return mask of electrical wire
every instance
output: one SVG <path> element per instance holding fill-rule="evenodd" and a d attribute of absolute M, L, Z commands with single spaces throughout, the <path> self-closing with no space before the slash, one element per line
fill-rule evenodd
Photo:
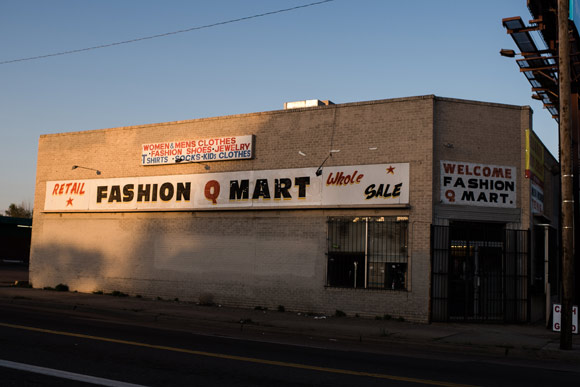
<path fill-rule="evenodd" d="M 1 65 L 19 62 L 35 60 L 57 56 L 67 55 L 77 53 L 105 48 L 147 40 L 159 38 L 183 33 L 195 31 L 248 20 L 276 14 L 287 12 L 318 5 L 334 1 L 335 0 L 324 0 L 284 9 L 277 10 L 240 18 L 215 23 L 186 29 L 133 39 L 129 40 L 94 46 L 86 48 L 72 50 L 49 54 L 10 60 L 0 62 Z"/>

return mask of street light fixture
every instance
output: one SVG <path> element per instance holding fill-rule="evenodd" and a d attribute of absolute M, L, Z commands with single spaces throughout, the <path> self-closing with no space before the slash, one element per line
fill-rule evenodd
<path fill-rule="evenodd" d="M 315 173 L 316 176 L 318 176 L 322 175 L 322 168 L 326 161 L 331 157 L 333 153 L 337 153 L 341 151 L 339 150 L 330 150 L 329 154 L 321 164 L 318 168 Z"/>
<path fill-rule="evenodd" d="M 526 52 L 516 52 L 511 49 L 500 49 L 500 55 L 504 57 L 513 58 L 518 55 L 519 55 L 525 58 L 528 57 L 542 57 L 548 59 L 556 59 L 557 57 L 552 55 L 552 53 L 549 49 L 541 50 L 537 49 L 537 50 Z M 544 54 L 550 54 L 547 56 L 541 56 Z"/>
<path fill-rule="evenodd" d="M 505 57 L 514 58 L 516 55 L 515 51 L 510 49 L 501 49 L 500 51 L 500 55 Z"/>
<path fill-rule="evenodd" d="M 96 172 L 96 175 L 101 175 L 101 171 L 93 168 L 76 165 L 73 165 L 72 168 L 72 170 L 74 170 L 78 168 L 90 170 L 92 170 Z"/>

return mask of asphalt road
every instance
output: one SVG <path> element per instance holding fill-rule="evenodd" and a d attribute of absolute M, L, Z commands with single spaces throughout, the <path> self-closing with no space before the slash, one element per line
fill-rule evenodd
<path fill-rule="evenodd" d="M 300 344 L 288 345 L 212 335 L 204 335 L 181 330 L 145 327 L 131 323 L 63 313 L 0 302 L 0 386 L 65 386 L 96 385 L 125 386 L 129 384 L 152 386 L 324 386 L 432 385 L 447 386 L 458 385 L 509 386 L 576 386 L 580 377 L 580 367 L 562 366 L 552 362 L 513 360 L 456 355 L 436 357 L 429 355 L 421 356 L 415 351 L 398 355 L 381 351 L 366 352 L 358 346 L 356 351 Z"/>

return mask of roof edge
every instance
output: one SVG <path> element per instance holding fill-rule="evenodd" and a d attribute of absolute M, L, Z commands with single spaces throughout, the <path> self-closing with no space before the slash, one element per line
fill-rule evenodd
<path fill-rule="evenodd" d="M 491 106 L 523 110 L 528 109 L 532 109 L 528 106 L 524 106 L 503 104 L 453 98 L 439 97 L 431 94 L 427 95 L 394 98 L 344 103 L 322 106 L 299 108 L 288 110 L 283 109 L 260 112 L 246 113 L 222 116 L 208 117 L 184 120 L 126 126 L 115 127 L 87 130 L 76 131 L 45 134 L 40 135 L 40 138 L 74 135 L 92 133 L 102 133 L 103 131 L 122 130 L 131 130 L 163 126 L 168 126 L 198 122 L 233 119 L 256 116 L 284 114 L 290 114 L 317 109 L 323 110 L 326 109 L 335 109 L 371 105 L 397 103 L 413 101 L 430 100 Z"/>

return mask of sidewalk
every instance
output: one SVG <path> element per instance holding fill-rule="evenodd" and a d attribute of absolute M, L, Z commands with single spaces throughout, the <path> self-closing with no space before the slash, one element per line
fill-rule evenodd
<path fill-rule="evenodd" d="M 465 353 L 487 355 L 503 358 L 549 359 L 580 363 L 580 339 L 578 335 L 573 336 L 573 351 L 563 351 L 559 349 L 559 334 L 547 329 L 542 325 L 465 324 L 447 323 L 417 324 L 391 320 L 375 320 L 366 318 L 307 315 L 302 313 L 244 309 L 217 306 L 201 306 L 193 303 L 65 292 L 13 287 L 0 287 L 0 302 L 14 305 L 51 310 L 55 313 L 70 314 L 125 323 L 208 334 L 289 343 L 307 340 L 312 345 L 321 345 L 328 342 L 348 348 L 364 346 L 364 350 L 378 351 L 404 349 L 408 351 L 454 353 L 458 356 Z"/>

